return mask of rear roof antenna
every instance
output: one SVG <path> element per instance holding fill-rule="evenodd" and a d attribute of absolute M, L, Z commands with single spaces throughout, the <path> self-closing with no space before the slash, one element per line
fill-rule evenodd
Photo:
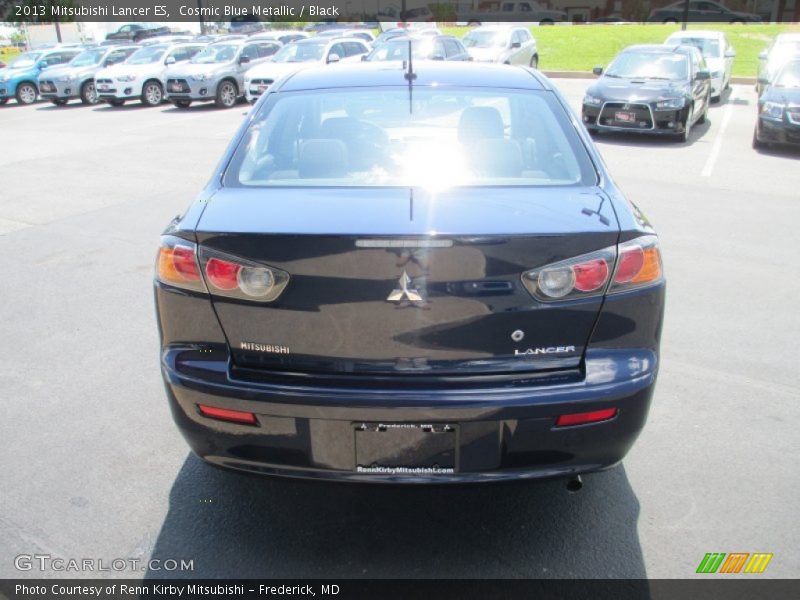
<path fill-rule="evenodd" d="M 409 83 L 409 85 L 417 78 L 417 74 L 413 71 L 412 48 L 412 41 L 410 38 L 408 41 L 408 60 L 406 63 L 406 72 L 404 76 Z"/>

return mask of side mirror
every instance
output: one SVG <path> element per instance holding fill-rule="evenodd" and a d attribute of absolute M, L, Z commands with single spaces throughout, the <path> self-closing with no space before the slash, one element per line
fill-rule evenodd
<path fill-rule="evenodd" d="M 45 69 L 48 65 L 48 64 L 47 60 L 41 60 L 36 63 L 36 68 L 40 70 Z"/>
<path fill-rule="evenodd" d="M 240 56 L 238 61 L 240 65 L 241 64 L 245 64 L 250 62 L 251 61 L 250 57 L 246 56 Z"/>
<path fill-rule="evenodd" d="M 695 79 L 698 81 L 710 80 L 710 72 L 706 70 L 701 70 L 696 73 Z"/>
<path fill-rule="evenodd" d="M 165 65 L 171 65 L 176 63 L 177 62 L 175 57 L 173 56 L 168 56 L 165 61 Z"/>
<path fill-rule="evenodd" d="M 736 57 L 736 52 L 734 49 L 730 48 L 725 53 L 725 58 L 732 58 Z"/>
<path fill-rule="evenodd" d="M 592 71 L 594 75 L 599 76 L 601 76 L 603 72 L 603 68 L 599 66 L 595 66 Z"/>
<path fill-rule="evenodd" d="M 758 58 L 760 60 L 767 60 L 768 54 L 767 50 L 763 50 L 763 51 L 759 53 Z"/>
<path fill-rule="evenodd" d="M 340 61 L 341 59 L 339 55 L 334 53 L 329 55 L 327 61 L 327 63 L 336 63 Z"/>
<path fill-rule="evenodd" d="M 512 42 L 510 46 L 511 49 L 516 49 L 521 48 L 521 43 L 517 41 L 518 42 Z"/>

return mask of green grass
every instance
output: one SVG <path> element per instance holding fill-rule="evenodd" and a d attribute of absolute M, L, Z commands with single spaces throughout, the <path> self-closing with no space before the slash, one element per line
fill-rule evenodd
<path fill-rule="evenodd" d="M 531 31 L 537 40 L 542 70 L 589 71 L 595 66 L 606 66 L 618 52 L 629 45 L 643 43 L 662 43 L 671 33 L 680 29 L 679 25 L 645 24 L 628 24 L 624 25 L 589 25 L 532 27 Z M 737 76 L 755 76 L 757 71 L 757 56 L 774 36 L 783 31 L 800 31 L 800 25 L 773 24 L 757 25 L 710 25 L 692 24 L 688 29 L 711 29 L 725 32 L 737 53 L 732 73 Z M 461 37 L 469 28 L 445 28 L 445 32 Z"/>

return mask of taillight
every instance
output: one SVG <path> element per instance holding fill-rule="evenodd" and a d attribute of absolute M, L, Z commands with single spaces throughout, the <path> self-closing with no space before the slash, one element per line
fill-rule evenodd
<path fill-rule="evenodd" d="M 595 423 L 609 420 L 615 417 L 618 413 L 618 408 L 610 408 L 593 411 L 560 415 L 556 421 L 556 427 L 563 427 Z"/>
<path fill-rule="evenodd" d="M 658 283 L 663 280 L 663 270 L 657 236 L 648 235 L 639 237 L 619 245 L 619 257 L 610 288 L 609 293 L 621 292 Z"/>
<path fill-rule="evenodd" d="M 521 280 L 528 291 L 537 299 L 544 302 L 582 298 L 600 295 L 606 292 L 615 293 L 659 283 L 663 280 L 663 272 L 657 236 L 647 235 L 608 248 L 544 266 L 524 273 Z"/>
<path fill-rule="evenodd" d="M 201 277 L 197 257 L 197 249 L 196 244 L 174 236 L 166 236 L 161 237 L 156 263 L 156 279 L 165 284 L 189 290 L 205 292 L 206 288 Z"/>
<path fill-rule="evenodd" d="M 533 296 L 542 301 L 552 301 L 595 296 L 603 294 L 609 281 L 609 275 L 613 267 L 616 256 L 616 248 L 612 246 L 608 248 L 549 265 L 524 273 L 521 281 Z"/>
<path fill-rule="evenodd" d="M 234 410 L 210 406 L 208 405 L 198 404 L 198 409 L 202 415 L 209 418 L 243 424 L 254 425 L 258 423 L 257 419 L 254 413 Z"/>
<path fill-rule="evenodd" d="M 236 298 L 249 301 L 268 302 L 275 300 L 281 293 L 288 283 L 289 279 L 288 273 L 276 268 L 263 265 L 206 248 L 200 248 L 200 263 L 210 292 L 215 295 Z"/>

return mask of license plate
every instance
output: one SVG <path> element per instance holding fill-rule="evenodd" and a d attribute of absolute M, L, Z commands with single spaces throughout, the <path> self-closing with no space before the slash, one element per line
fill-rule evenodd
<path fill-rule="evenodd" d="M 98 90 L 103 91 L 105 91 L 109 89 L 111 87 L 107 84 L 101 84 L 98 86 Z"/>
<path fill-rule="evenodd" d="M 368 474 L 431 475 L 455 473 L 457 465 L 457 429 L 454 425 L 444 424 L 427 424 L 355 423 L 355 440 L 356 472 Z"/>
<path fill-rule="evenodd" d="M 257 88 L 259 92 L 263 92 L 268 89 L 268 85 L 258 85 Z"/>
<path fill-rule="evenodd" d="M 48 84 L 45 84 L 41 86 L 42 91 L 49 92 L 53 90 L 54 88 L 54 87 Z"/>
<path fill-rule="evenodd" d="M 179 84 L 173 84 L 170 86 L 170 90 L 173 91 L 178 92 L 182 91 L 182 86 Z"/>
<path fill-rule="evenodd" d="M 617 111 L 615 114 L 615 120 L 622 122 L 630 123 L 635 122 L 636 118 L 634 113 L 622 111 Z"/>

